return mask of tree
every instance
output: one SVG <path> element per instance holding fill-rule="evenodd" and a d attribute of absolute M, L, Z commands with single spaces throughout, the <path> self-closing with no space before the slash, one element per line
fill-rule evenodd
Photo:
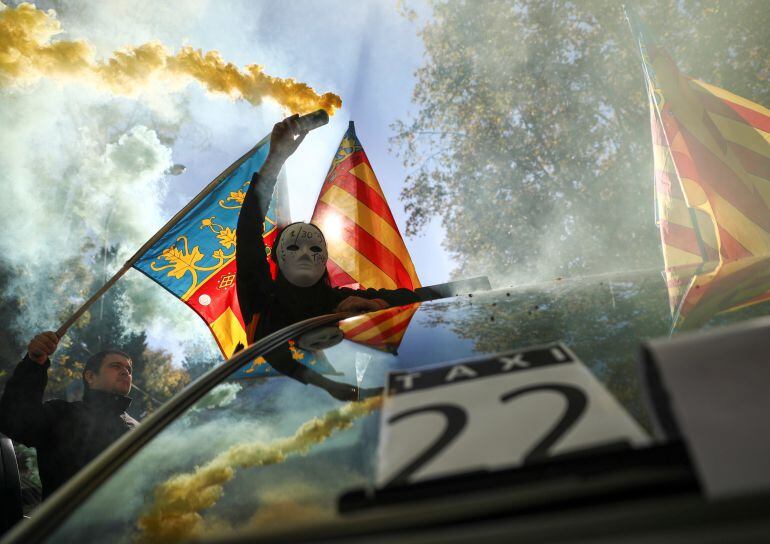
<path fill-rule="evenodd" d="M 182 389 L 191 379 L 186 369 L 173 364 L 173 355 L 163 350 L 153 350 L 146 348 L 142 354 L 144 362 L 144 370 L 139 378 L 146 388 L 145 401 L 148 406 L 148 411 L 152 411 L 161 403 Z"/>
<path fill-rule="evenodd" d="M 418 110 L 413 118 L 395 122 L 392 142 L 409 172 L 401 197 L 409 216 L 407 235 L 415 235 L 434 217 L 440 217 L 446 230 L 445 247 L 457 258 L 456 276 L 486 274 L 497 280 L 512 281 L 622 269 L 662 267 L 659 238 L 653 219 L 652 154 L 647 102 L 637 48 L 624 17 L 621 4 L 612 0 L 568 2 L 534 0 L 432 1 L 433 15 L 420 31 L 426 48 L 425 63 L 417 72 L 413 98 Z M 764 1 L 648 0 L 634 9 L 686 73 L 759 103 L 770 104 L 770 43 L 767 32 L 770 14 Z"/>

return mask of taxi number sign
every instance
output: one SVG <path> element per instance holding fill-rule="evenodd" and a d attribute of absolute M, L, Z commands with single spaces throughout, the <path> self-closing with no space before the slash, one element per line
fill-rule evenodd
<path fill-rule="evenodd" d="M 650 442 L 647 434 L 568 348 L 560 342 L 526 350 L 499 354 L 489 358 L 458 362 L 438 367 L 389 373 L 385 401 L 381 414 L 377 475 L 377 486 L 383 487 L 408 484 L 427 479 L 470 471 L 511 467 L 544 460 L 559 454 L 618 443 L 641 446 Z"/>

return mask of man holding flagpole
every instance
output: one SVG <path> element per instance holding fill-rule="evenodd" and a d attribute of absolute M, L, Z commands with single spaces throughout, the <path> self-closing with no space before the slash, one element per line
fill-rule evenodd
<path fill-rule="evenodd" d="M 72 402 L 56 399 L 43 402 L 50 359 L 57 348 L 60 337 L 55 332 L 49 331 L 38 334 L 30 341 L 27 354 L 14 371 L 0 399 L 0 431 L 13 439 L 36 449 L 44 499 L 48 496 L 112 443 L 139 423 L 125 412 L 132 401 L 127 395 L 132 387 L 132 363 L 130 357 L 121 350 L 113 348 L 92 355 L 88 360 L 83 371 L 84 396 L 82 401 Z"/>

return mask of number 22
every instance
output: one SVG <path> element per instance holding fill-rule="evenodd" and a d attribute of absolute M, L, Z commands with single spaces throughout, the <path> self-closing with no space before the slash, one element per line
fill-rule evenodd
<path fill-rule="evenodd" d="M 584 392 L 575 386 L 555 383 L 548 383 L 530 386 L 504 393 L 499 399 L 501 403 L 506 403 L 526 394 L 544 391 L 557 392 L 565 398 L 567 405 L 565 412 L 555 424 L 523 457 L 523 464 L 548 457 L 549 451 L 559 440 L 580 418 L 587 408 L 588 400 Z M 405 411 L 391 417 L 387 422 L 390 425 L 417 415 L 428 413 L 439 413 L 445 418 L 446 425 L 441 435 L 426 449 L 392 478 L 385 487 L 407 484 L 411 476 L 452 443 L 461 433 L 467 424 L 468 417 L 465 409 L 454 404 L 444 403 L 430 405 Z"/>

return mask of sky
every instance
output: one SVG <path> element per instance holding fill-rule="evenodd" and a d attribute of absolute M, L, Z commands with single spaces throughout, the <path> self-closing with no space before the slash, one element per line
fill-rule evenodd
<path fill-rule="evenodd" d="M 16 325 L 25 335 L 56 327 L 57 297 L 79 296 L 73 293 L 51 293 L 57 270 L 84 253 L 83 239 L 93 237 L 107 245 L 120 244 L 122 258 L 131 254 L 209 182 L 262 138 L 289 110 L 272 101 L 255 104 L 206 91 L 197 83 L 147 86 L 126 96 L 90 83 L 85 76 L 27 77 L 0 75 L 0 181 L 2 185 L 0 258 L 23 271 L 9 288 L 26 297 L 26 311 Z M 51 40 L 86 41 L 94 61 L 111 57 L 119 49 L 157 41 L 172 54 L 185 46 L 217 53 L 240 68 L 258 63 L 269 76 L 298 79 L 321 93 L 339 94 L 343 104 L 327 126 L 313 131 L 286 164 L 292 220 L 309 220 L 328 166 L 350 119 L 355 122 L 356 130 L 403 233 L 406 217 L 398 197 L 406 174 L 398 158 L 389 151 L 390 123 L 410 115 L 414 73 L 424 58 L 417 25 L 398 13 L 396 0 L 373 0 L 363 3 L 332 1 L 253 2 L 191 0 L 159 3 L 116 0 L 99 3 L 79 1 L 37 3 L 62 28 Z M 133 327 L 148 331 L 151 345 L 170 349 L 179 360 L 186 342 L 209 332 L 194 313 L 134 270 L 123 278 L 128 290 L 125 312 Z M 442 248 L 443 230 L 435 222 L 419 237 L 405 240 L 423 286 L 448 281 L 452 260 Z M 175 177 L 164 174 L 172 163 L 183 164 L 187 171 Z M 428 11 L 418 2 L 411 4 L 424 14 Z M 3 0 L 11 9 L 19 3 Z M 105 266 L 105 278 L 115 271 Z M 18 239 L 26 240 L 20 251 Z"/>

